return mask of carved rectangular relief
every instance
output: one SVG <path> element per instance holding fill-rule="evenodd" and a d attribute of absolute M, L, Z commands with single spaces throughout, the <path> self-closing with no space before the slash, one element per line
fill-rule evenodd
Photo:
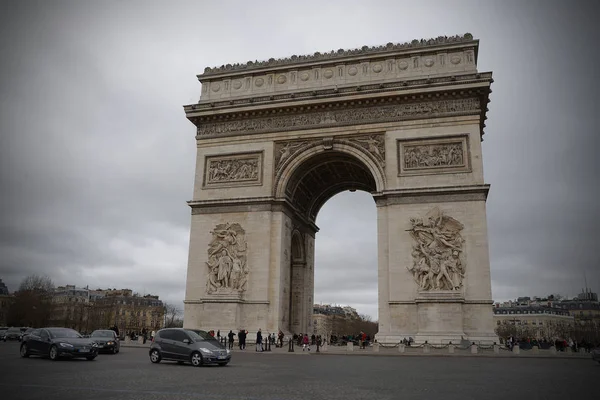
<path fill-rule="evenodd" d="M 208 156 L 205 157 L 205 164 L 203 186 L 205 188 L 262 185 L 263 152 L 253 152 L 251 153 L 243 153 Z"/>
<path fill-rule="evenodd" d="M 422 139 L 414 140 L 398 140 L 398 150 L 399 176 L 414 175 L 471 172 L 468 138 L 467 134 L 461 135 L 449 136 L 441 138 Z"/>

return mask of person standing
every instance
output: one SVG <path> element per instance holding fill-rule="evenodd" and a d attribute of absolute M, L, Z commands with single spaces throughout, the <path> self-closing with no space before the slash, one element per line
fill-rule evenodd
<path fill-rule="evenodd" d="M 310 343 L 309 338 L 307 334 L 304 334 L 303 338 L 302 339 L 302 346 L 303 352 L 307 347 L 309 352 L 310 350 Z"/>
<path fill-rule="evenodd" d="M 262 333 L 260 328 L 259 327 L 256 338 L 256 351 L 262 352 L 263 351 L 262 344 Z"/>
<path fill-rule="evenodd" d="M 233 348 L 234 339 L 235 335 L 236 334 L 231 331 L 233 330 L 230 330 L 229 334 L 228 332 L 228 348 L 231 349 Z"/>
<path fill-rule="evenodd" d="M 246 341 L 246 333 L 244 329 L 240 330 L 238 335 L 239 341 L 240 350 L 244 350 L 245 349 Z"/>

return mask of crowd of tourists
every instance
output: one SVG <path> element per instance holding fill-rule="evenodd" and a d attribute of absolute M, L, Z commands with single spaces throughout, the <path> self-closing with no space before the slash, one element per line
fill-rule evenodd
<path fill-rule="evenodd" d="M 580 341 L 569 339 L 568 340 L 564 339 L 547 340 L 546 338 L 541 339 L 531 338 L 516 338 L 511 336 L 504 341 L 507 348 L 512 350 L 514 346 L 518 346 L 523 349 L 529 349 L 535 346 L 541 349 L 548 349 L 553 346 L 555 347 L 557 351 L 565 351 L 569 348 L 574 352 L 582 351 L 589 352 L 595 348 L 600 347 L 600 343 L 593 343 L 584 339 Z"/>

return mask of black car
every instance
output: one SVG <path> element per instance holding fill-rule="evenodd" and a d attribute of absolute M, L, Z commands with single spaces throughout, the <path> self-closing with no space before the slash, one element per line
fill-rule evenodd
<path fill-rule="evenodd" d="M 24 337 L 25 337 L 35 329 L 33 328 L 25 328 L 27 329 L 21 328 L 21 337 L 20 335 L 19 341 L 22 341 Z"/>
<path fill-rule="evenodd" d="M 98 353 L 98 345 L 91 339 L 85 338 L 78 332 L 72 329 L 64 328 L 44 328 L 33 330 L 24 338 L 20 348 L 20 353 L 22 357 L 28 357 L 32 355 L 46 356 L 53 360 L 57 360 L 62 357 L 75 358 L 85 358 L 90 361 L 95 359 Z"/>
<path fill-rule="evenodd" d="M 19 340 L 21 336 L 21 331 L 19 327 L 11 327 L 5 332 L 4 337 L 4 341 L 11 340 Z"/>
<path fill-rule="evenodd" d="M 593 360 L 599 362 L 600 364 L 600 347 L 596 348 L 591 351 L 591 355 Z"/>
<path fill-rule="evenodd" d="M 204 331 L 194 330 L 179 328 L 166 328 L 158 331 L 155 336 L 149 352 L 150 359 L 152 363 L 159 363 L 162 359 L 176 361 L 180 363 L 189 362 L 196 367 L 207 364 L 217 364 L 221 366 L 227 365 L 231 359 L 231 352 L 222 345 L 213 337 Z"/>
<path fill-rule="evenodd" d="M 97 344 L 99 352 L 105 352 L 109 353 L 116 354 L 120 351 L 120 341 L 116 333 L 112 330 L 94 330 L 90 336 L 90 338 Z"/>

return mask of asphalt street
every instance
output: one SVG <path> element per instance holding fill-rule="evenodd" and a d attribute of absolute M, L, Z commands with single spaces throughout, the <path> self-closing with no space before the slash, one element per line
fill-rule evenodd
<path fill-rule="evenodd" d="M 212 366 L 196 368 L 171 362 L 151 363 L 146 348 L 122 348 L 118 355 L 101 355 L 93 361 L 81 360 L 52 361 L 36 357 L 20 358 L 18 342 L 1 342 L 0 347 L 0 400 L 55 399 L 67 400 L 71 399 L 218 400 L 252 400 L 256 399 L 281 400 L 338 399 L 343 400 L 366 399 L 524 399 L 528 400 L 586 398 L 598 393 L 598 380 L 600 376 L 600 365 L 589 359 L 518 359 L 514 358 L 369 356 L 309 354 L 303 353 L 277 353 L 235 352 L 229 365 L 225 367 Z"/>

